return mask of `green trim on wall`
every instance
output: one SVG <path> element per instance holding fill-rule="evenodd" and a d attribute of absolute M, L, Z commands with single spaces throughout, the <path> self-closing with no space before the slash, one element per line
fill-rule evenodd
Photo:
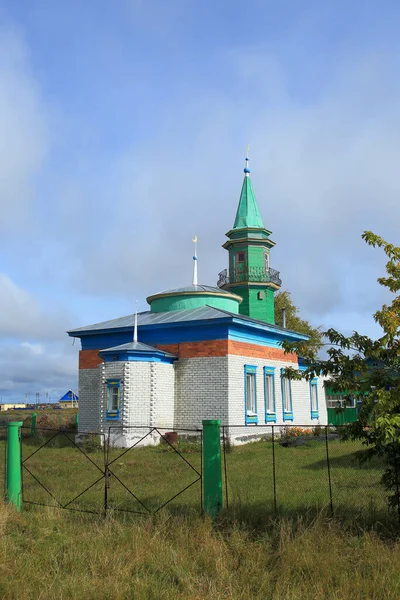
<path fill-rule="evenodd" d="M 207 305 L 219 309 L 225 310 L 239 315 L 239 304 L 241 301 L 241 296 L 232 294 L 221 294 L 209 292 L 192 292 L 187 293 L 160 295 L 149 297 L 148 301 L 151 307 L 151 312 L 164 312 L 175 311 L 199 308 Z"/>

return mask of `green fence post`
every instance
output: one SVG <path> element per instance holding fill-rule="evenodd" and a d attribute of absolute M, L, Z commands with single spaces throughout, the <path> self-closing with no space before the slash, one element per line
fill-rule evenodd
<path fill-rule="evenodd" d="M 79 415 L 77 412 L 75 415 L 75 425 L 76 431 L 78 431 L 79 423 Z"/>
<path fill-rule="evenodd" d="M 212 517 L 216 517 L 222 508 L 222 470 L 221 453 L 220 430 L 220 420 L 203 420 L 203 479 L 204 507 L 205 513 Z"/>
<path fill-rule="evenodd" d="M 9 422 L 7 430 L 7 466 L 6 489 L 6 498 L 7 502 L 14 505 L 19 512 L 21 508 L 21 494 L 22 488 L 21 465 L 21 437 L 20 429 L 24 423 L 20 422 Z"/>
<path fill-rule="evenodd" d="M 37 418 L 37 414 L 35 411 L 33 414 L 32 412 L 31 423 L 31 436 L 34 437 L 36 436 Z"/>

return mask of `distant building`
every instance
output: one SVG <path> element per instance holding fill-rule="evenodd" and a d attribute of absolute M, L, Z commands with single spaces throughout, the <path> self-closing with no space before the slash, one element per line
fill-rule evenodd
<path fill-rule="evenodd" d="M 10 403 L 6 403 L 4 404 L 0 404 L 0 411 L 6 411 L 16 409 L 23 409 L 27 408 L 27 404 L 25 403 L 13 403 L 15 404 Z"/>
<path fill-rule="evenodd" d="M 78 407 L 78 396 L 74 391 L 70 389 L 68 392 L 61 397 L 58 403 L 61 408 L 73 408 Z"/>

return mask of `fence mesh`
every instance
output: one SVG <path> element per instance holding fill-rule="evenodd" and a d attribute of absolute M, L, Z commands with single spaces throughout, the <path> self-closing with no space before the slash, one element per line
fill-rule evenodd
<path fill-rule="evenodd" d="M 201 431 L 185 430 L 177 430 L 177 440 L 169 438 L 167 430 L 150 427 L 146 428 L 124 428 L 124 434 L 131 440 L 128 448 L 113 448 L 111 443 L 120 430 L 112 427 L 109 433 L 110 445 L 107 462 L 108 480 L 108 507 L 115 510 L 148 514 L 157 512 L 165 506 L 171 511 L 198 511 L 201 505 L 201 467 L 202 455 L 201 451 L 202 435 Z"/>
<path fill-rule="evenodd" d="M 202 510 L 202 430 L 176 430 L 173 435 L 166 430 L 152 427 L 123 428 L 111 427 L 106 434 L 88 433 L 38 427 L 34 435 L 28 426 L 21 429 L 22 442 L 23 500 L 27 504 L 38 504 L 99 513 L 109 510 L 148 514 L 153 514 L 164 508 L 178 513 Z M 322 512 L 359 523 L 397 523 L 400 514 L 399 505 L 389 509 L 388 494 L 381 482 L 385 464 L 377 457 L 365 462 L 359 460 L 366 451 L 361 441 L 343 440 L 343 428 L 320 427 L 274 426 L 267 425 L 261 427 L 223 426 L 221 430 L 224 506 L 228 513 L 253 516 L 315 514 Z M 3 497 L 5 489 L 6 428 L 0 425 L 0 492 Z M 127 447 L 117 447 L 122 435 Z"/>
<path fill-rule="evenodd" d="M 36 504 L 95 512 L 99 512 L 104 506 L 104 475 L 105 453 L 106 448 L 103 434 L 91 433 L 86 436 L 82 443 L 76 444 L 75 438 L 76 432 L 37 428 L 35 435 L 31 434 L 30 428 L 21 428 L 22 439 L 23 499 L 24 503 Z"/>
<path fill-rule="evenodd" d="M 384 467 L 383 462 L 377 458 L 364 462 L 360 460 L 366 449 L 360 441 L 342 440 L 343 428 L 284 426 L 267 426 L 254 428 L 229 426 L 222 428 L 221 443 L 224 456 L 224 474 L 225 506 L 231 511 L 250 514 L 261 510 L 263 514 L 297 515 L 307 513 L 317 514 L 323 512 L 348 520 L 356 520 L 361 523 L 397 519 L 396 511 L 390 510 L 387 495 L 381 483 Z"/>

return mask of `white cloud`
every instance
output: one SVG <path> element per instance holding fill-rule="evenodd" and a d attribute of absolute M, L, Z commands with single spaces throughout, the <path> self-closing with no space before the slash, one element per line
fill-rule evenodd
<path fill-rule="evenodd" d="M 67 314 L 61 310 L 57 311 L 46 309 L 34 297 L 11 280 L 7 275 L 0 273 L 0 338 L 16 338 L 22 340 L 24 346 L 32 352 L 39 353 L 40 345 L 35 344 L 36 340 L 49 339 L 60 339 L 65 331 L 71 324 Z"/>
<path fill-rule="evenodd" d="M 0 29 L 0 207 L 1 211 L 0 228 L 4 236 L 12 225 L 14 232 L 16 224 L 21 235 L 21 227 L 29 223 L 32 213 L 32 202 L 34 198 L 35 177 L 40 170 L 47 152 L 49 139 L 41 94 L 30 67 L 28 50 L 21 37 L 15 29 Z"/>

